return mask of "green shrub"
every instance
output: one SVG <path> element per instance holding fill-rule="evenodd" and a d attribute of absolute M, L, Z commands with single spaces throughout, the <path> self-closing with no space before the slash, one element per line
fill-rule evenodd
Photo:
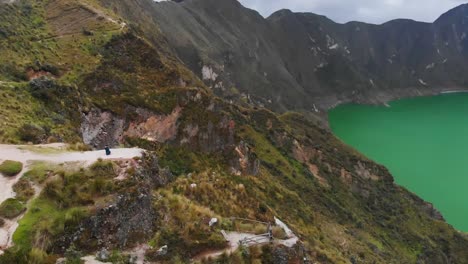
<path fill-rule="evenodd" d="M 0 217 L 3 217 L 8 219 L 12 219 L 22 214 L 26 209 L 25 205 L 16 199 L 12 198 L 10 198 L 3 202 L 0 206 Z"/>
<path fill-rule="evenodd" d="M 3 63 L 1 64 L 0 65 L 0 74 L 4 75 L 9 79 L 13 81 L 27 81 L 28 79 L 27 75 L 24 69 L 22 69 L 15 65 L 10 63 Z M 6 34 L 8 34 L 2 29 L 0 29 L 0 38 Z"/>
<path fill-rule="evenodd" d="M 83 255 L 80 251 L 76 250 L 75 245 L 73 245 L 67 249 L 65 253 L 66 261 L 65 263 L 68 264 L 81 264 L 84 262 L 80 259 Z"/>
<path fill-rule="evenodd" d="M 29 249 L 25 248 L 18 247 L 14 247 L 5 251 L 4 255 L 0 255 L 0 263 L 29 263 L 28 260 Z"/>
<path fill-rule="evenodd" d="M 92 150 L 92 148 L 84 143 L 78 142 L 79 143 L 70 144 L 67 149 L 71 151 L 88 151 Z"/>
<path fill-rule="evenodd" d="M 29 171 L 25 172 L 22 178 L 38 183 L 42 184 L 48 177 L 50 173 L 52 167 L 53 166 L 49 164 L 44 162 L 35 162 L 29 166 Z"/>
<path fill-rule="evenodd" d="M 182 147 L 165 147 L 160 154 L 160 158 L 159 162 L 161 167 L 168 167 L 173 175 L 179 175 L 186 174 L 194 170 L 193 163 L 194 165 L 194 158 L 191 154 L 191 152 L 186 149 Z"/>
<path fill-rule="evenodd" d="M 97 179 L 92 180 L 90 184 L 90 189 L 92 193 L 92 194 L 99 195 L 97 194 L 102 194 L 105 192 L 106 186 L 106 182 L 105 180 L 101 178 L 97 178 Z"/>
<path fill-rule="evenodd" d="M 87 216 L 87 212 L 84 210 L 80 208 L 71 208 L 65 215 L 65 225 L 68 227 L 72 227 L 76 226 Z"/>
<path fill-rule="evenodd" d="M 282 228 L 278 226 L 274 226 L 272 229 L 273 236 L 277 239 L 286 239 L 287 237 L 286 233 L 285 232 Z"/>
<path fill-rule="evenodd" d="M 45 263 L 46 260 L 48 256 L 47 253 L 42 250 L 38 248 L 33 248 L 29 253 L 29 258 L 28 262 L 32 264 L 40 264 Z"/>
<path fill-rule="evenodd" d="M 108 260 L 105 262 L 116 263 L 131 263 L 130 260 L 130 256 L 122 254 L 122 253 L 116 250 L 112 251 L 110 256 Z"/>
<path fill-rule="evenodd" d="M 94 177 L 108 177 L 113 178 L 117 176 L 114 170 L 114 163 L 110 161 L 104 161 L 101 159 L 91 165 L 90 170 Z"/>
<path fill-rule="evenodd" d="M 62 200 L 61 198 L 63 186 L 60 180 L 56 179 L 57 180 L 48 181 L 45 185 L 42 193 L 44 196 L 52 200 Z"/>
<path fill-rule="evenodd" d="M 21 201 L 23 202 L 27 202 L 28 201 L 34 196 L 35 192 L 31 184 L 27 179 L 21 178 L 13 187 L 13 189 L 16 194 L 16 198 Z"/>
<path fill-rule="evenodd" d="M 57 90 L 59 89 L 57 84 L 54 80 L 47 78 L 49 77 L 42 76 L 42 77 L 35 79 L 31 80 L 29 84 L 29 90 L 32 96 L 39 99 L 46 101 L 50 99 Z"/>
<path fill-rule="evenodd" d="M 8 160 L 5 160 L 0 166 L 0 173 L 6 176 L 12 177 L 17 175 L 21 172 L 23 168 L 23 164 L 20 162 Z"/>
<path fill-rule="evenodd" d="M 20 139 L 25 142 L 30 142 L 36 144 L 38 144 L 46 140 L 47 136 L 48 138 L 47 132 L 45 129 L 39 126 L 29 124 L 25 124 L 18 129 L 17 133 Z"/>
<path fill-rule="evenodd" d="M 49 72 L 50 73 L 56 76 L 58 76 L 60 73 L 59 69 L 54 65 L 46 63 L 46 64 L 41 65 L 40 69 L 43 71 Z"/>

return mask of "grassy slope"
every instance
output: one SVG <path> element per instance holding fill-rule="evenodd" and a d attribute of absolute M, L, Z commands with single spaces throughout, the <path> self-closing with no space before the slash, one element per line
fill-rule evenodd
<path fill-rule="evenodd" d="M 99 64 L 101 57 L 99 50 L 113 35 L 118 34 L 123 30 L 121 26 L 104 18 L 108 14 L 95 14 L 92 7 L 96 5 L 93 1 L 48 0 L 48 1 L 21 0 L 13 5 L 0 5 L 0 64 L 0 96 L 4 102 L 0 106 L 0 121 L 4 124 L 0 133 L 0 142 L 17 143 L 22 140 L 17 130 L 26 123 L 49 131 L 57 138 L 72 141 L 78 141 L 75 121 L 68 120 L 74 119 L 73 114 L 65 113 L 60 109 L 68 105 L 76 107 L 77 95 L 57 96 L 52 102 L 33 97 L 28 92 L 28 80 L 34 74 L 43 74 L 47 71 L 51 72 L 57 80 L 57 84 L 66 87 L 70 90 L 76 89 L 77 78 L 82 75 L 91 71 Z M 84 6 L 92 11 L 75 12 Z M 93 33 L 90 35 L 84 34 L 84 30 Z M 69 28 L 62 25 L 73 24 Z M 69 109 L 77 113 L 78 109 Z"/>
<path fill-rule="evenodd" d="M 458 233 L 445 223 L 431 219 L 423 209 L 425 204 L 405 190 L 393 184 L 393 180 L 385 169 L 372 163 L 341 143 L 328 132 L 317 127 L 299 114 L 287 114 L 280 118 L 266 111 L 249 111 L 246 119 L 240 118 L 242 110 L 225 105 L 220 112 L 238 119 L 238 138 L 249 143 L 255 153 L 263 162 L 258 176 L 234 176 L 228 173 L 226 160 L 216 155 L 197 155 L 191 160 L 184 159 L 182 163 L 195 172 L 189 177 L 184 174 L 166 188 L 156 191 L 161 196 L 170 200 L 184 201 L 192 207 L 202 208 L 213 217 L 220 217 L 227 230 L 232 226 L 228 217 L 235 216 L 270 221 L 274 215 L 284 220 L 300 235 L 313 258 L 324 263 L 347 263 L 352 259 L 364 263 L 413 263 L 427 255 L 438 256 L 424 261 L 442 262 L 444 254 L 462 263 L 467 260 L 463 249 L 467 244 L 466 236 Z M 179 229 L 181 224 L 194 222 L 191 216 L 167 214 L 164 222 L 157 222 L 165 230 L 156 234 L 154 241 L 158 247 L 170 242 L 170 256 L 182 255 L 186 259 L 201 250 L 187 241 L 198 240 Z M 294 159 L 290 143 L 294 138 L 305 145 L 319 146 L 323 158 L 316 161 L 322 176 L 331 187 L 324 187 L 303 164 Z M 196 116 L 210 116 L 204 104 L 184 114 L 183 120 L 196 120 Z M 356 172 L 355 167 L 358 162 L 365 164 L 373 174 L 379 176 L 378 180 L 367 179 Z M 352 183 L 344 181 L 341 176 L 341 168 L 351 171 Z M 160 155 L 163 163 L 170 158 L 169 165 L 177 164 L 177 156 Z M 266 125 L 268 119 L 272 120 L 276 128 L 270 129 Z M 177 152 L 180 146 L 165 147 Z M 195 190 L 189 186 L 193 183 L 198 184 Z M 182 171 L 176 165 L 173 171 Z"/>
<path fill-rule="evenodd" d="M 113 171 L 113 164 L 109 162 L 101 162 L 97 161 L 90 169 L 80 170 L 54 165 L 56 166 L 38 163 L 25 175 L 26 179 L 44 186 L 43 192 L 28 205 L 29 210 L 19 223 L 19 227 L 12 238 L 15 244 L 0 261 L 12 261 L 9 263 L 55 263 L 56 255 L 50 255 L 46 252 L 53 242 L 67 230 L 73 230 L 95 207 L 94 201 L 99 200 L 103 202 L 109 199 L 109 194 L 115 192 L 119 188 L 112 179 L 115 175 Z M 48 167 L 48 172 L 43 168 Z M 40 253 L 38 257 L 36 253 Z"/>

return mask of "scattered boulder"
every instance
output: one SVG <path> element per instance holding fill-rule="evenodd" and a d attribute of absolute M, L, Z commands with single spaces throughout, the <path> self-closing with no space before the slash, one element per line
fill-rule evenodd
<path fill-rule="evenodd" d="M 55 264 L 66 264 L 67 263 L 67 259 L 65 258 L 60 258 L 58 259 L 57 259 Z"/>
<path fill-rule="evenodd" d="M 168 252 L 168 247 L 169 246 L 165 245 L 162 247 L 158 250 L 157 250 L 156 254 L 159 256 L 163 256 L 167 254 Z"/>
<path fill-rule="evenodd" d="M 216 218 L 212 218 L 209 223 L 210 228 L 211 227 L 218 223 L 218 219 Z"/>
<path fill-rule="evenodd" d="M 101 250 L 96 254 L 96 258 L 100 261 L 107 261 L 109 259 L 110 255 L 109 251 L 105 248 L 104 248 Z"/>
<path fill-rule="evenodd" d="M 273 263 L 282 264 L 288 264 L 289 262 L 289 255 L 290 253 L 288 249 L 284 247 L 275 247 L 272 253 L 273 259 Z"/>

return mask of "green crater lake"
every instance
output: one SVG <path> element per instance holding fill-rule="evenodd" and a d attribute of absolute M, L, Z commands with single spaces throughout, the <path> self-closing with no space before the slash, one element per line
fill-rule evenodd
<path fill-rule="evenodd" d="M 331 129 L 341 140 L 377 162 L 386 166 L 394 176 L 396 183 L 403 186 L 434 205 L 443 215 L 448 222 L 460 231 L 468 231 L 468 93 L 456 93 L 436 96 L 405 99 L 391 102 L 389 107 L 381 106 L 349 105 L 342 105 L 330 111 L 329 118 Z"/>

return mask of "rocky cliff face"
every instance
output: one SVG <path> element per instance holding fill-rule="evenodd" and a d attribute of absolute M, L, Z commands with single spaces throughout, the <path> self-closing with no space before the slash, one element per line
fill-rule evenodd
<path fill-rule="evenodd" d="M 338 24 L 325 17 L 309 13 L 294 13 L 288 10 L 281 10 L 264 19 L 256 12 L 245 8 L 234 0 L 194 0 L 178 3 L 169 1 L 157 3 L 147 0 L 136 0 L 131 9 L 123 9 L 122 5 L 111 0 L 101 0 L 127 18 L 148 28 L 146 34 L 152 36 L 155 28 L 161 32 L 174 53 L 209 86 L 217 93 L 226 97 L 278 110 L 301 109 L 316 111 L 328 109 L 341 102 L 381 103 L 394 98 L 436 93 L 444 90 L 465 89 L 467 80 L 464 74 L 468 67 L 467 58 L 468 45 L 466 23 L 467 6 L 463 5 L 446 13 L 433 23 L 424 23 L 408 20 L 396 20 L 380 25 L 352 22 L 345 24 Z"/>

